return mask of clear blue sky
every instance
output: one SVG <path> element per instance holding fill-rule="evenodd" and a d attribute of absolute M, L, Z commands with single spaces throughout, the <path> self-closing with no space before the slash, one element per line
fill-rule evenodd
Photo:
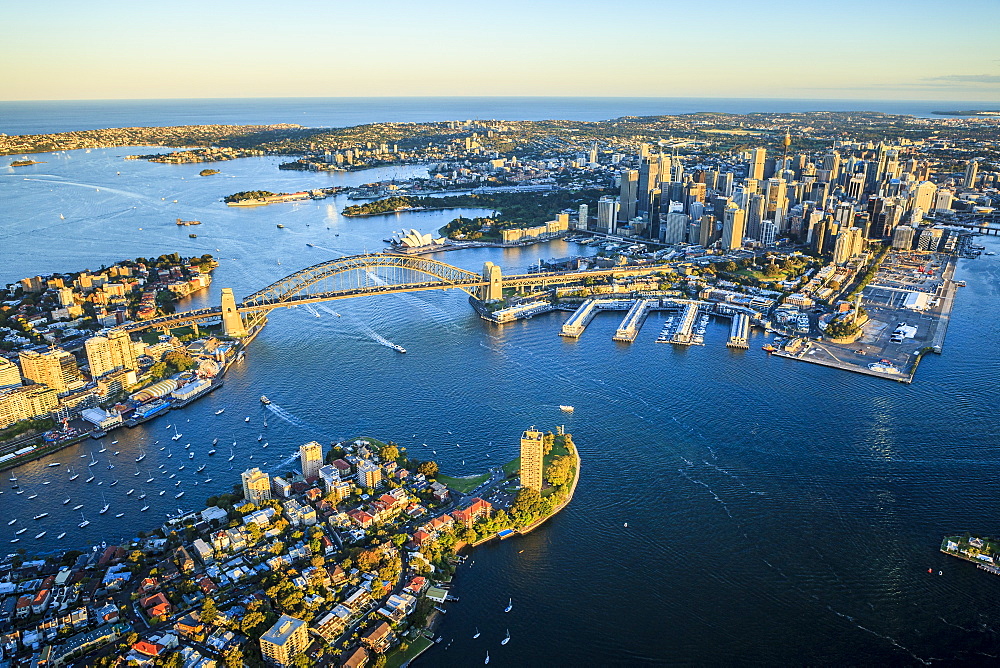
<path fill-rule="evenodd" d="M 450 0 L 190 1 L 165 2 L 50 0 L 27 2 L 0 0 L 5 25 L 0 43 L 0 100 L 137 98 L 464 95 L 670 96 L 887 99 L 891 98 L 1000 101 L 1000 0 L 955 0 L 951 2 L 868 0 L 743 2 L 736 0 L 605 0 L 601 1 L 509 0 L 488 3 Z"/>

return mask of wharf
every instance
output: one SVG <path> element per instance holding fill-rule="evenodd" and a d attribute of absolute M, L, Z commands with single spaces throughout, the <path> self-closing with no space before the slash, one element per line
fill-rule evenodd
<path fill-rule="evenodd" d="M 184 407 L 221 387 L 224 383 L 223 379 L 219 378 L 211 381 L 209 386 L 200 392 L 193 396 L 178 402 L 174 402 L 171 406 L 172 409 L 179 409 Z"/>
<path fill-rule="evenodd" d="M 907 384 L 912 383 L 913 373 L 906 373 L 890 374 L 883 372 L 874 371 L 864 366 L 845 361 L 838 358 L 825 346 L 815 342 L 811 343 L 795 353 L 780 350 L 772 352 L 772 356 L 812 363 L 827 367 L 839 369 L 883 379 L 892 380 Z"/>
<path fill-rule="evenodd" d="M 696 302 L 687 302 L 681 315 L 681 320 L 670 340 L 670 343 L 684 345 L 691 345 L 695 343 L 693 339 L 693 329 L 700 305 Z"/>
<path fill-rule="evenodd" d="M 732 320 L 729 338 L 727 342 L 727 347 L 741 349 L 749 349 L 749 336 L 750 324 L 749 317 L 743 313 L 737 313 L 732 316 Z"/>
<path fill-rule="evenodd" d="M 634 302 L 613 337 L 615 341 L 631 343 L 635 340 L 651 308 L 659 300 L 641 299 Z"/>

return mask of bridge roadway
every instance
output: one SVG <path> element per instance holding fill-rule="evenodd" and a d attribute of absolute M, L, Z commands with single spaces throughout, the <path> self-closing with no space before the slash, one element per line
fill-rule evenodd
<path fill-rule="evenodd" d="M 256 293 L 235 307 L 241 316 L 258 318 L 272 310 L 328 301 L 360 297 L 435 290 L 461 289 L 473 296 L 476 289 L 488 287 L 491 283 L 484 278 L 470 272 L 465 272 L 468 277 L 444 279 L 406 283 L 363 286 L 349 289 L 300 294 L 291 293 L 297 288 L 290 280 L 298 274 L 294 274 L 278 282 L 289 286 L 290 292 L 264 297 L 264 291 Z M 590 277 L 624 276 L 648 274 L 672 269 L 667 265 L 652 265 L 601 269 L 507 275 L 502 277 L 503 288 L 515 288 L 558 285 L 578 282 Z M 191 323 L 223 318 L 223 309 L 221 305 L 176 313 L 126 325 L 125 330 L 135 332 L 151 329 L 165 329 Z M 355 261 L 366 256 L 354 256 L 343 259 Z M 299 289 L 307 289 L 309 284 L 296 286 Z M 442 263 L 437 263 L 449 268 L 458 270 Z"/>

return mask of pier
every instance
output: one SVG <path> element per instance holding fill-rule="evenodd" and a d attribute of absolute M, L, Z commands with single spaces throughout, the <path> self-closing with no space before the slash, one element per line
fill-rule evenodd
<path fill-rule="evenodd" d="M 693 329 L 699 308 L 698 302 L 689 302 L 685 304 L 684 309 L 680 316 L 680 322 L 669 342 L 682 345 L 691 345 L 693 342 Z"/>
<path fill-rule="evenodd" d="M 612 338 L 616 341 L 630 343 L 634 341 L 638 334 L 651 308 L 659 300 L 641 299 L 636 301 L 631 307 Z"/>
<path fill-rule="evenodd" d="M 749 344 L 748 340 L 749 336 L 750 322 L 749 317 L 745 314 L 741 313 L 737 313 L 732 316 L 732 321 L 729 338 L 727 342 L 727 347 L 741 349 L 749 349 Z"/>
<path fill-rule="evenodd" d="M 559 333 L 560 336 L 574 338 L 578 338 L 584 331 L 597 312 L 597 299 L 588 299 L 580 305 L 577 309 L 563 325 Z"/>

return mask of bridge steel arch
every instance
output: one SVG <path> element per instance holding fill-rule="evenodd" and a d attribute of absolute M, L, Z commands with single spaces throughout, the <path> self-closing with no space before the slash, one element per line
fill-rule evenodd
<path fill-rule="evenodd" d="M 472 289 L 484 283 L 483 278 L 480 274 L 425 257 L 384 253 L 367 254 L 342 257 L 305 268 L 286 277 L 246 297 L 239 305 L 240 311 L 249 311 L 258 308 L 270 309 L 291 301 L 310 287 L 324 280 L 353 271 L 364 272 L 387 268 L 412 271 L 434 278 L 438 289 L 446 289 L 450 284 L 474 296 Z"/>

